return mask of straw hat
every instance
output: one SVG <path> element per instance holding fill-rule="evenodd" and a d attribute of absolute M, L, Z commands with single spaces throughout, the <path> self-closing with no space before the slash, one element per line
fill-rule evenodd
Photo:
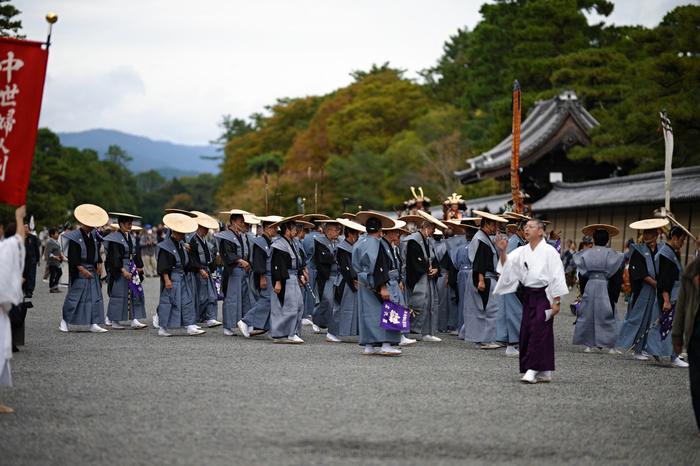
<path fill-rule="evenodd" d="M 467 224 L 463 224 L 458 221 L 449 220 L 444 223 L 455 231 L 455 233 L 461 235 L 466 233 L 468 229 L 478 230 L 478 227 L 471 225 Z"/>
<path fill-rule="evenodd" d="M 632 229 L 641 230 L 654 229 L 666 226 L 670 222 L 665 218 L 655 218 L 653 219 L 646 219 L 637 221 L 630 224 L 629 227 Z"/>
<path fill-rule="evenodd" d="M 191 218 L 195 218 L 196 216 L 197 215 L 189 211 L 178 209 L 174 209 L 170 208 L 168 209 L 164 209 L 165 214 L 177 213 L 185 215 Z"/>
<path fill-rule="evenodd" d="M 517 230 L 517 224 L 510 224 L 506 225 L 506 231 L 514 235 Z"/>
<path fill-rule="evenodd" d="M 480 216 L 487 219 L 492 220 L 503 223 L 507 223 L 507 220 L 501 216 L 477 210 L 472 210 L 472 213 Z"/>
<path fill-rule="evenodd" d="M 336 221 L 340 224 L 350 229 L 362 232 L 366 232 L 366 228 L 362 225 L 353 221 L 343 218 L 337 218 Z"/>
<path fill-rule="evenodd" d="M 605 224 L 593 224 L 585 226 L 581 231 L 584 235 L 593 237 L 594 232 L 600 229 L 604 230 L 608 232 L 609 237 L 613 237 L 619 234 L 619 229 L 613 226 Z"/>
<path fill-rule="evenodd" d="M 368 219 L 373 217 L 380 220 L 382 229 L 386 228 L 389 229 L 393 228 L 396 222 L 392 219 L 384 215 L 375 212 L 367 211 L 363 211 L 356 214 L 355 222 L 366 226 Z"/>
<path fill-rule="evenodd" d="M 83 225 L 90 227 L 100 227 L 104 225 L 109 221 L 109 217 L 106 211 L 97 205 L 89 204 L 83 204 L 76 207 L 74 213 L 75 218 Z"/>
<path fill-rule="evenodd" d="M 113 230 L 120 230 L 120 226 L 118 224 L 114 224 L 110 223 L 108 226 Z M 139 231 L 143 230 L 143 228 L 139 226 L 134 226 L 136 225 L 132 226 L 131 231 Z"/>
<path fill-rule="evenodd" d="M 431 215 L 422 211 L 419 210 L 418 212 L 420 216 L 434 224 L 440 228 L 443 229 L 447 228 L 447 226 L 439 220 Z"/>
<path fill-rule="evenodd" d="M 257 225 L 263 223 L 255 215 L 251 214 L 243 214 L 244 218 L 244 222 L 251 225 Z"/>
<path fill-rule="evenodd" d="M 355 219 L 356 215 L 352 213 L 343 213 L 342 216 L 344 218 L 352 221 Z"/>
<path fill-rule="evenodd" d="M 118 217 L 124 217 L 140 219 L 143 217 L 131 214 L 118 212 L 109 212 L 110 215 Z"/>
<path fill-rule="evenodd" d="M 510 218 L 516 220 L 529 220 L 532 218 L 530 217 L 519 213 L 513 212 L 509 212 L 505 214 L 504 215 L 505 218 Z"/>
<path fill-rule="evenodd" d="M 402 230 L 406 226 L 406 222 L 402 221 L 404 220 L 396 219 L 398 220 L 394 220 L 395 224 L 395 226 L 391 228 L 386 228 L 383 230 Z"/>
<path fill-rule="evenodd" d="M 286 217 L 281 220 L 271 224 L 270 227 L 274 227 L 276 226 L 278 227 L 285 223 L 292 222 L 302 219 L 303 215 L 301 214 L 297 214 L 299 215 L 289 216 L 291 217 Z"/>
<path fill-rule="evenodd" d="M 272 216 L 255 216 L 257 219 L 264 223 L 271 223 L 278 222 L 284 219 L 284 217 L 275 215 L 270 215 Z"/>
<path fill-rule="evenodd" d="M 319 221 L 324 220 L 330 220 L 330 217 L 327 216 L 322 214 L 309 214 L 302 216 L 301 220 L 307 222 Z"/>
<path fill-rule="evenodd" d="M 215 229 L 219 228 L 219 224 L 217 220 L 206 214 L 202 212 L 196 211 L 192 211 L 191 213 L 196 215 L 195 221 L 197 222 L 199 226 L 209 229 Z"/>
<path fill-rule="evenodd" d="M 407 223 L 411 223 L 411 222 L 415 223 L 419 226 L 424 220 L 424 218 L 419 215 L 406 215 L 399 218 L 399 219 Z"/>
<path fill-rule="evenodd" d="M 297 220 L 295 224 L 300 225 L 304 228 L 308 228 L 310 229 L 314 227 L 314 224 L 309 222 L 306 222 L 302 220 Z"/>
<path fill-rule="evenodd" d="M 163 224 L 170 229 L 175 232 L 186 234 L 195 232 L 198 228 L 198 223 L 193 217 L 179 213 L 168 213 L 163 218 Z"/>
<path fill-rule="evenodd" d="M 251 213 L 243 210 L 237 209 L 233 209 L 229 211 L 220 211 L 220 214 L 235 215 L 252 215 Z"/>

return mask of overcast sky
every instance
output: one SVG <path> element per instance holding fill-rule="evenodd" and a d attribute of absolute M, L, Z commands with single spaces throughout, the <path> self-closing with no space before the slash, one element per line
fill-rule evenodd
<path fill-rule="evenodd" d="M 46 12 L 55 11 L 60 19 L 54 26 L 40 125 L 57 132 L 80 131 L 97 128 L 114 129 L 155 139 L 187 144 L 206 144 L 221 133 L 216 124 L 225 113 L 242 119 L 283 97 L 299 97 L 325 94 L 352 82 L 349 72 L 389 61 L 392 66 L 408 70 L 407 77 L 418 78 L 416 71 L 433 66 L 442 53 L 443 43 L 461 27 L 473 28 L 481 18 L 478 10 L 483 1 L 461 0 L 354 0 L 350 1 L 332 0 L 188 0 L 13 0 L 13 4 L 22 12 L 23 32 L 29 40 L 45 41 L 47 31 Z M 616 9 L 606 23 L 656 26 L 666 12 L 691 0 L 615 0 Z"/>

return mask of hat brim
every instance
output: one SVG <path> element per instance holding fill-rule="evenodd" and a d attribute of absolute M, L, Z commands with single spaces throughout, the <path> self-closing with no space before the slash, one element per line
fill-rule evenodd
<path fill-rule="evenodd" d="M 296 222 L 297 220 L 301 220 L 303 216 L 302 214 L 297 214 L 299 215 L 296 215 L 284 218 L 281 220 L 277 222 L 271 224 L 270 227 L 279 227 L 283 224 L 290 222 Z"/>
<path fill-rule="evenodd" d="M 669 223 L 668 219 L 664 218 L 656 218 L 652 219 L 645 219 L 634 222 L 629 225 L 629 228 L 639 230 L 643 230 L 660 228 L 668 225 Z"/>
<path fill-rule="evenodd" d="M 449 220 L 444 223 L 449 227 L 452 228 L 455 232 L 459 232 L 459 234 L 466 234 L 467 230 L 469 229 L 478 230 L 479 228 L 475 226 L 466 224 L 462 224 L 462 223 L 451 220 Z"/>
<path fill-rule="evenodd" d="M 679 222 L 671 215 L 667 216 L 667 217 L 671 222 L 673 224 L 681 228 L 688 236 L 688 237 L 693 239 L 693 241 L 697 241 L 697 238 L 683 225 Z"/>
<path fill-rule="evenodd" d="M 298 225 L 300 225 L 304 228 L 309 228 L 309 229 L 314 227 L 314 224 L 312 223 L 301 220 L 298 220 L 294 222 Z"/>
<path fill-rule="evenodd" d="M 502 223 L 507 223 L 506 219 L 500 216 L 487 212 L 485 212 L 477 210 L 472 210 L 472 213 L 480 216 L 483 218 L 495 221 Z"/>
<path fill-rule="evenodd" d="M 429 221 L 438 227 L 442 229 L 446 229 L 447 227 L 445 224 L 436 218 L 429 214 L 419 210 L 418 213 L 420 216 Z"/>
<path fill-rule="evenodd" d="M 390 228 L 385 228 L 387 231 L 404 229 L 405 225 L 406 227 L 406 222 L 402 220 L 398 219 L 393 221 L 395 222 L 395 223 L 394 227 Z"/>
<path fill-rule="evenodd" d="M 330 220 L 330 217 L 326 215 L 320 214 L 306 214 L 308 215 L 303 215 L 301 218 L 302 221 L 309 222 L 324 220 Z"/>
<path fill-rule="evenodd" d="M 93 204 L 83 204 L 76 207 L 73 214 L 80 224 L 93 228 L 100 227 L 108 223 L 109 219 L 109 216 L 105 210 L 98 206 Z"/>
<path fill-rule="evenodd" d="M 171 230 L 178 233 L 186 234 L 195 232 L 198 228 L 198 224 L 193 217 L 180 213 L 168 213 L 163 218 L 163 224 Z"/>
<path fill-rule="evenodd" d="M 349 220 L 354 221 L 356 215 L 351 213 L 344 213 L 343 212 L 342 217 Z"/>
<path fill-rule="evenodd" d="M 243 210 L 237 209 L 233 209 L 229 211 L 222 211 L 218 212 L 221 214 L 232 215 L 254 215 L 250 212 L 245 211 Z"/>
<path fill-rule="evenodd" d="M 199 226 L 210 229 L 215 229 L 219 228 L 219 224 L 217 220 L 210 216 L 202 212 L 196 211 L 192 211 L 191 213 L 196 215 L 195 220 Z"/>
<path fill-rule="evenodd" d="M 356 231 L 362 232 L 366 232 L 366 227 L 356 222 L 343 218 L 337 218 L 336 220 L 338 224 L 340 224 L 347 228 L 349 228 Z"/>
<path fill-rule="evenodd" d="M 381 229 L 392 229 L 395 225 L 395 221 L 392 219 L 382 214 L 375 212 L 367 211 L 363 211 L 356 214 L 355 222 L 360 224 L 366 227 L 366 224 L 369 219 L 374 217 L 381 221 Z"/>
<path fill-rule="evenodd" d="M 398 218 L 401 220 L 407 223 L 411 223 L 411 222 L 415 223 L 420 224 L 423 222 L 424 218 L 418 215 L 406 215 Z"/>
<path fill-rule="evenodd" d="M 252 214 L 245 215 L 244 213 L 244 222 L 251 225 L 257 225 L 262 223 L 262 221 Z"/>
<path fill-rule="evenodd" d="M 603 224 L 593 224 L 585 226 L 581 231 L 584 235 L 593 237 L 593 234 L 598 230 L 604 230 L 608 232 L 609 237 L 613 237 L 619 235 L 619 229 L 611 225 Z"/>
<path fill-rule="evenodd" d="M 176 209 L 168 208 L 169 209 L 164 209 L 165 214 L 169 214 L 176 213 L 181 214 L 187 216 L 191 218 L 195 218 L 196 214 L 192 213 L 192 212 L 180 209 Z"/>
<path fill-rule="evenodd" d="M 143 217 L 132 214 L 117 212 L 109 212 L 110 215 L 118 217 L 126 217 L 140 219 Z"/>

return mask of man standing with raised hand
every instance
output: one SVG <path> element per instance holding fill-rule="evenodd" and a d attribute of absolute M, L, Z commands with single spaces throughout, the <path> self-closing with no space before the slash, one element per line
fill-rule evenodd
<path fill-rule="evenodd" d="M 551 381 L 551 373 L 554 369 L 554 352 L 553 317 L 561 310 L 561 297 L 568 292 L 562 262 L 556 249 L 549 246 L 543 238 L 544 232 L 544 225 L 540 219 L 530 219 L 525 226 L 525 239 L 530 243 L 507 254 L 508 241 L 499 234 L 495 237 L 495 243 L 500 251 L 500 260 L 497 268 L 500 278 L 492 292 L 499 295 L 515 292 L 521 283 L 524 287 L 523 298 L 523 313 L 520 334 L 520 372 L 525 374 L 520 380 L 527 383 L 546 382 Z"/>

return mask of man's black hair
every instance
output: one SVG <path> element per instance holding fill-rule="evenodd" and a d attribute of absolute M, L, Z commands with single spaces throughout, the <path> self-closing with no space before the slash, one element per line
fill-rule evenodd
<path fill-rule="evenodd" d="M 668 236 L 669 238 L 670 239 L 675 237 L 677 239 L 681 239 L 684 235 L 688 235 L 687 234 L 680 226 L 674 226 L 670 231 Z"/>
<path fill-rule="evenodd" d="M 609 233 L 604 229 L 597 229 L 593 234 L 593 240 L 595 245 L 598 246 L 606 246 L 609 240 Z"/>
<path fill-rule="evenodd" d="M 58 232 L 58 229 L 54 227 L 51 227 L 49 230 L 49 236 L 53 236 L 54 234 Z"/>
<path fill-rule="evenodd" d="M 378 218 L 374 217 L 372 217 L 367 220 L 366 224 L 366 228 L 368 233 L 377 233 L 381 227 L 381 222 Z"/>

